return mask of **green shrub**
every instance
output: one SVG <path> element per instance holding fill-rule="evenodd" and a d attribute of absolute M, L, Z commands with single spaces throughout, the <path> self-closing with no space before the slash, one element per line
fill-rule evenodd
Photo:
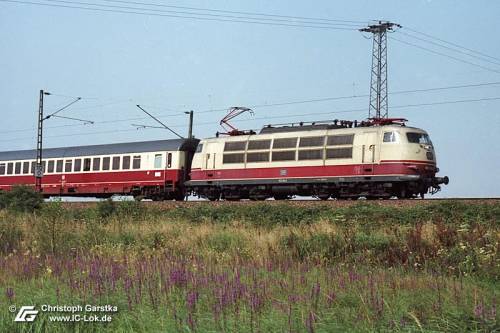
<path fill-rule="evenodd" d="M 244 238 L 240 235 L 232 233 L 227 232 L 219 232 L 209 236 L 206 240 L 206 244 L 208 248 L 216 252 L 220 253 L 237 251 L 242 249 L 246 247 L 246 242 Z"/>
<path fill-rule="evenodd" d="M 32 187 L 21 185 L 16 185 L 9 191 L 4 193 L 0 193 L 0 209 L 6 208 L 11 211 L 19 213 L 27 212 L 29 213 L 33 212 L 41 207 L 43 202 L 43 196 L 39 193 L 35 191 Z"/>
<path fill-rule="evenodd" d="M 8 254 L 13 252 L 19 250 L 21 243 L 23 239 L 23 235 L 22 231 L 20 227 L 15 220 L 6 218 L 4 219 L 0 219 L 0 253 L 4 254 Z"/>
<path fill-rule="evenodd" d="M 340 236 L 326 233 L 318 233 L 306 236 L 291 232 L 289 235 L 283 236 L 280 242 L 280 246 L 283 252 L 290 255 L 294 258 L 302 260 L 310 259 L 314 258 L 331 260 L 339 257 L 343 255 L 345 251 L 345 241 Z"/>
<path fill-rule="evenodd" d="M 116 213 L 117 209 L 116 204 L 111 198 L 106 200 L 98 202 L 97 207 L 96 205 L 97 215 L 102 219 L 103 219 L 107 218 Z"/>

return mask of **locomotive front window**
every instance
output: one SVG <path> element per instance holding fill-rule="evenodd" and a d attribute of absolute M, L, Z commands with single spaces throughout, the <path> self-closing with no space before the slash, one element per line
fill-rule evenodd
<path fill-rule="evenodd" d="M 5 175 L 6 170 L 6 166 L 5 163 L 0 163 L 0 175 Z"/>
<path fill-rule="evenodd" d="M 202 152 L 203 148 L 203 144 L 202 143 L 198 144 L 198 145 L 196 149 L 196 153 L 198 153 Z"/>
<path fill-rule="evenodd" d="M 133 159 L 133 166 L 132 164 L 133 169 L 140 169 L 141 165 L 141 156 L 134 156 Z"/>
<path fill-rule="evenodd" d="M 93 158 L 93 165 L 92 170 L 95 171 L 99 171 L 100 169 L 100 158 Z"/>
<path fill-rule="evenodd" d="M 53 173 L 54 171 L 55 161 L 53 160 L 49 160 L 48 163 L 48 168 L 47 172 L 49 173 Z"/>
<path fill-rule="evenodd" d="M 406 133 L 407 138 L 410 143 L 414 143 L 423 144 L 432 145 L 432 143 L 429 137 L 426 133 L 425 133 L 410 132 Z"/>
<path fill-rule="evenodd" d="M 386 132 L 384 133 L 383 142 L 398 142 L 399 140 L 399 136 L 398 132 L 391 131 L 393 132 Z"/>

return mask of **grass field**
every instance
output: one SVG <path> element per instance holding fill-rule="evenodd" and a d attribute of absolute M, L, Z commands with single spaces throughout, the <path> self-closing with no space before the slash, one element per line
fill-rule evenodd
<path fill-rule="evenodd" d="M 0 332 L 130 332 L 371 332 L 375 331 L 424 332 L 500 331 L 496 309 L 500 294 L 500 203 L 439 201 L 435 203 L 397 207 L 380 205 L 375 202 L 362 202 L 349 206 L 278 204 L 212 205 L 204 203 L 189 206 L 173 205 L 164 208 L 133 202 L 104 202 L 88 207 L 70 207 L 57 203 L 47 203 L 33 213 L 16 213 L 6 209 L 0 211 Z M 39 309 L 42 304 L 59 305 L 112 305 L 117 307 L 110 323 L 56 323 L 50 321 L 52 313 L 40 313 L 33 322 L 22 323 L 14 322 L 15 313 L 9 312 L 9 306 L 35 305 Z"/>

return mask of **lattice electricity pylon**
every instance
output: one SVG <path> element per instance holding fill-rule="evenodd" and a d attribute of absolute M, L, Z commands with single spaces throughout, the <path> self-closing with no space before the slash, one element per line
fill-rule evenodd
<path fill-rule="evenodd" d="M 387 76 L 387 31 L 393 31 L 394 27 L 401 27 L 399 24 L 379 21 L 378 24 L 370 25 L 366 28 L 359 29 L 362 32 L 369 32 L 373 34 L 372 60 L 371 73 L 370 101 L 369 108 L 369 118 L 388 118 L 388 99 Z"/>

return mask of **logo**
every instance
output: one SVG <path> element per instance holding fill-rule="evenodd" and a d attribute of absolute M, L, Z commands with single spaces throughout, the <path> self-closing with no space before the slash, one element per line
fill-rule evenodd
<path fill-rule="evenodd" d="M 14 320 L 16 322 L 33 322 L 35 319 L 39 311 L 35 310 L 35 306 L 22 306 L 16 316 Z"/>

